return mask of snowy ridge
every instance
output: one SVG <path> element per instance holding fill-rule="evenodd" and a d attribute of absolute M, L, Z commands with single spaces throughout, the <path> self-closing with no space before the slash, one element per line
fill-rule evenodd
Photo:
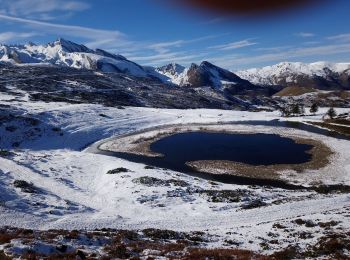
<path fill-rule="evenodd" d="M 43 45 L 36 45 L 31 43 L 24 45 L 0 45 L 0 62 L 7 63 L 15 65 L 20 64 L 49 64 L 66 67 L 70 67 L 80 69 L 97 70 L 105 72 L 120 72 L 130 74 L 135 76 L 144 77 L 149 76 L 142 66 L 128 60 L 124 57 L 120 55 L 115 55 L 102 50 L 92 50 L 83 45 L 81 45 L 62 39 L 57 40 L 57 41 Z"/>
<path fill-rule="evenodd" d="M 156 79 L 168 84 L 174 84 L 180 86 L 192 86 L 196 87 L 207 86 L 212 86 L 218 88 L 225 84 L 234 84 L 241 79 L 232 73 L 207 62 L 202 62 L 200 65 L 192 64 L 188 69 L 176 63 L 169 64 L 159 68 L 149 67 L 144 67 L 136 63 L 131 61 L 120 55 L 113 54 L 101 49 L 92 50 L 85 46 L 63 39 L 58 40 L 44 45 L 38 45 L 31 43 L 24 45 L 0 45 L 0 63 L 16 65 L 50 65 L 106 72 L 114 72 L 123 73 L 139 77 L 146 77 Z"/>
<path fill-rule="evenodd" d="M 279 84 L 283 78 L 287 83 L 296 82 L 295 76 L 301 76 L 299 75 L 311 77 L 316 76 L 325 78 L 331 73 L 341 74 L 345 73 L 350 76 L 350 63 L 341 63 L 319 62 L 312 63 L 290 62 L 283 62 L 278 64 L 261 68 L 254 68 L 240 71 L 236 72 L 237 75 L 255 84 L 274 85 Z"/>
<path fill-rule="evenodd" d="M 229 71 L 214 65 L 206 61 L 202 61 L 200 65 L 193 63 L 187 68 L 184 67 L 175 63 L 172 63 L 155 69 L 157 72 L 167 77 L 169 82 L 181 86 L 201 87 L 206 86 L 210 86 L 219 89 L 223 88 L 226 85 L 233 85 L 245 83 L 246 84 L 248 83 L 235 74 Z"/>
<path fill-rule="evenodd" d="M 187 73 L 188 69 L 181 65 L 175 63 L 171 63 L 154 69 L 154 70 L 160 74 L 165 76 L 165 80 L 166 82 L 175 84 L 181 86 L 188 84 L 188 80 Z"/>
<path fill-rule="evenodd" d="M 136 63 L 131 61 L 120 55 L 114 54 L 101 49 L 93 50 L 83 45 L 79 44 L 63 39 L 59 39 L 55 41 L 44 45 L 38 45 L 31 43 L 23 45 L 0 45 L 0 64 L 23 65 L 47 65 L 104 72 L 111 72 L 122 73 L 138 77 L 150 78 L 168 84 L 191 87 L 210 87 L 220 91 L 226 88 L 247 89 L 254 91 L 257 86 L 252 85 L 276 85 L 284 87 L 291 86 L 311 87 L 317 89 L 329 90 L 331 89 L 350 90 L 350 63 L 341 63 L 319 62 L 309 64 L 298 62 L 285 62 L 274 65 L 261 68 L 255 68 L 242 71 L 235 73 L 220 67 L 214 65 L 206 61 L 201 62 L 199 65 L 193 63 L 187 68 L 175 63 L 156 68 L 152 67 L 144 67 Z"/>

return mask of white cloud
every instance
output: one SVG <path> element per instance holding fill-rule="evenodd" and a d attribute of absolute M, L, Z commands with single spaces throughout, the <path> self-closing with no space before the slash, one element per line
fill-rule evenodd
<path fill-rule="evenodd" d="M 180 57 L 185 55 L 187 57 L 193 57 L 193 55 L 188 56 L 183 52 L 171 52 L 173 53 L 159 54 L 144 56 L 145 55 L 135 56 L 130 57 L 130 59 L 140 61 L 152 61 L 154 62 L 158 60 L 171 60 L 176 59 Z"/>
<path fill-rule="evenodd" d="M 88 39 L 89 41 L 85 43 L 86 46 L 93 49 L 99 48 L 110 51 L 114 51 L 119 52 L 124 50 L 129 51 L 134 51 L 139 49 L 140 47 L 138 43 L 134 42 L 128 40 L 127 36 L 123 35 L 117 39 L 114 37 L 102 38 L 104 37 L 92 39 L 89 37 Z"/>
<path fill-rule="evenodd" d="M 57 37 L 65 36 L 64 37 L 72 38 L 70 37 L 85 39 L 85 45 L 91 48 L 99 48 L 123 54 L 127 52 L 141 53 L 141 55 L 131 55 L 130 59 L 148 64 L 161 64 L 170 61 L 181 61 L 188 62 L 192 59 L 196 58 L 200 55 L 173 51 L 174 48 L 178 48 L 184 45 L 201 41 L 212 38 L 220 37 L 222 35 L 215 35 L 185 40 L 179 40 L 167 42 L 151 43 L 139 42 L 131 41 L 126 35 L 119 31 L 103 30 L 86 27 L 61 24 L 17 17 L 0 14 L 0 19 L 9 22 L 21 24 L 26 28 L 30 28 L 31 30 L 40 31 L 41 34 L 54 35 Z M 14 39 L 15 34 L 7 35 L 7 40 L 11 37 Z M 25 34 L 29 37 L 33 35 Z M 2 37 L 5 38 L 6 34 Z"/>
<path fill-rule="evenodd" d="M 281 46 L 267 47 L 263 47 L 254 49 L 254 51 L 272 52 L 278 52 L 288 49 L 289 49 L 293 46 L 288 45 L 286 46 Z"/>
<path fill-rule="evenodd" d="M 245 40 L 239 41 L 238 41 L 226 44 L 219 45 L 208 47 L 209 49 L 226 50 L 230 50 L 237 49 L 254 45 L 258 44 L 256 42 L 252 42 L 248 39 Z"/>
<path fill-rule="evenodd" d="M 179 47 L 184 46 L 182 45 L 186 43 L 186 41 L 182 40 L 176 40 L 178 41 L 167 42 L 163 42 L 151 44 L 147 47 L 159 53 L 166 53 L 170 51 L 169 48 Z"/>
<path fill-rule="evenodd" d="M 3 20 L 22 24 L 28 27 L 38 29 L 42 32 L 62 35 L 74 37 L 79 37 L 87 39 L 96 40 L 100 39 L 107 40 L 105 39 L 113 40 L 117 43 L 119 42 L 126 41 L 124 34 L 118 31 L 104 30 L 97 29 L 86 27 L 67 25 L 45 22 L 35 20 L 16 17 L 0 14 L 0 20 Z"/>
<path fill-rule="evenodd" d="M 229 56 L 224 56 L 213 58 L 214 61 L 221 66 L 232 68 L 235 66 L 250 65 L 256 66 L 256 64 L 263 63 L 284 61 L 290 59 L 296 58 L 311 57 L 318 57 L 326 55 L 329 55 L 350 53 L 350 43 L 348 44 L 336 44 L 324 45 L 312 47 L 299 48 L 295 48 L 285 51 L 270 53 L 254 56 L 239 56 L 235 55 Z"/>
<path fill-rule="evenodd" d="M 9 32 L 3 32 L 1 33 L 0 34 L 0 43 L 6 43 L 14 41 L 21 39 L 27 39 L 37 35 L 36 33 L 27 33 Z"/>
<path fill-rule="evenodd" d="M 299 37 L 306 38 L 314 37 L 316 35 L 314 33 L 306 32 L 301 32 L 294 34 Z"/>
<path fill-rule="evenodd" d="M 142 64 L 155 66 L 159 65 L 163 65 L 167 63 L 173 62 L 182 63 L 185 65 L 195 62 L 197 62 L 205 58 L 208 54 L 209 53 L 198 53 L 178 52 L 170 52 L 166 53 L 163 53 L 151 55 L 145 55 L 142 53 L 137 53 L 126 55 L 130 60 L 133 60 Z"/>
<path fill-rule="evenodd" d="M 217 17 L 206 21 L 200 22 L 199 25 L 209 25 L 221 23 L 226 21 L 230 18 L 226 17 Z"/>
<path fill-rule="evenodd" d="M 172 48 L 177 48 L 182 47 L 185 45 L 199 42 L 215 38 L 218 38 L 222 36 L 227 35 L 227 33 L 224 34 L 212 35 L 191 39 L 183 40 L 178 40 L 167 42 L 165 42 L 153 43 L 147 46 L 147 48 L 155 51 L 158 53 L 164 54 L 165 53 L 170 52 Z"/>
<path fill-rule="evenodd" d="M 327 39 L 331 40 L 335 40 L 345 42 L 350 42 L 350 33 L 346 34 L 341 34 L 328 37 Z"/>
<path fill-rule="evenodd" d="M 61 12 L 71 12 L 82 11 L 90 8 L 90 5 L 85 2 L 80 1 L 58 0 L 0 0 L 0 7 L 1 13 L 14 16 L 23 16 L 27 17 L 34 14 L 45 15 L 49 15 L 49 13 L 60 11 Z"/>
<path fill-rule="evenodd" d="M 302 43 L 304 45 L 314 45 L 322 43 L 319 41 L 307 41 Z"/>

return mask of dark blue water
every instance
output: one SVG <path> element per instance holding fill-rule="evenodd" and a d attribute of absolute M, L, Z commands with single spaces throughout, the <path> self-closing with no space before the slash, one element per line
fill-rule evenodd
<path fill-rule="evenodd" d="M 206 173 L 193 171 L 191 168 L 181 163 L 175 163 L 168 160 L 169 157 L 161 158 L 154 158 L 143 156 L 124 153 L 112 152 L 99 150 L 98 154 L 102 154 L 116 157 L 128 160 L 133 162 L 140 163 L 181 172 L 204 179 L 217 181 L 225 183 L 248 185 L 268 186 L 286 189 L 308 189 L 308 188 L 298 185 L 289 184 L 279 180 L 271 180 L 229 175 L 226 174 L 214 175 Z M 237 124 L 263 126 L 271 126 L 285 128 L 291 128 L 318 134 L 320 135 L 329 136 L 339 139 L 350 140 L 350 137 L 324 129 L 298 122 L 288 122 L 276 120 L 270 121 L 257 121 L 233 122 L 221 123 L 230 125 Z M 158 127 L 147 129 L 150 130 L 158 129 Z M 181 149 L 182 153 L 189 148 Z M 273 149 L 269 148 L 268 151 L 273 153 Z M 142 130 L 139 132 L 143 132 L 146 130 Z"/>
<path fill-rule="evenodd" d="M 312 156 L 306 152 L 313 146 L 302 144 L 296 144 L 292 139 L 286 138 L 271 134 L 229 134 L 217 133 L 194 132 L 173 135 L 162 139 L 152 144 L 150 148 L 154 151 L 165 155 L 164 157 L 150 157 L 125 153 L 105 151 L 100 150 L 99 153 L 124 159 L 134 162 L 185 173 L 200 178 L 227 183 L 246 185 L 270 186 L 287 189 L 305 189 L 305 187 L 288 184 L 283 181 L 244 177 L 224 174 L 216 175 L 195 171 L 184 163 L 189 161 L 204 160 L 229 160 L 254 165 L 289 164 L 297 164 L 309 161 Z"/>
<path fill-rule="evenodd" d="M 297 164 L 304 163 L 311 160 L 311 154 L 306 152 L 313 148 L 311 145 L 301 144 L 297 144 L 294 140 L 277 135 L 271 134 L 236 134 L 220 133 L 198 132 L 189 132 L 187 133 L 181 133 L 169 136 L 157 141 L 151 145 L 151 150 L 164 155 L 163 161 L 167 162 L 171 168 L 177 165 L 183 165 L 187 162 L 201 160 L 225 160 L 253 165 Z"/>

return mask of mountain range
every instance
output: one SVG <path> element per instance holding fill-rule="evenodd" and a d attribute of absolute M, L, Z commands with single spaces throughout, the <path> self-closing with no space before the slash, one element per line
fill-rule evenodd
<path fill-rule="evenodd" d="M 109 106 L 128 105 L 137 106 L 180 108 L 256 109 L 260 107 L 279 107 L 281 103 L 286 102 L 285 97 L 297 97 L 305 98 L 304 103 L 318 102 L 322 105 L 331 105 L 335 102 L 341 106 L 350 106 L 350 63 L 331 63 L 321 62 L 308 64 L 286 62 L 262 68 L 233 72 L 215 65 L 207 61 L 185 67 L 175 63 L 171 63 L 161 67 L 143 66 L 127 59 L 123 56 L 111 53 L 101 49 L 93 50 L 83 45 L 63 39 L 59 39 L 45 45 L 38 45 L 31 43 L 24 45 L 0 45 L 0 91 L 13 91 L 12 86 L 26 92 L 32 100 L 76 102 L 81 103 L 99 103 Z"/>
<path fill-rule="evenodd" d="M 208 62 L 203 61 L 200 65 L 192 64 L 188 69 L 176 64 L 170 64 L 161 68 L 145 67 L 131 61 L 120 55 L 116 55 L 100 49 L 92 50 L 85 46 L 63 39 L 44 45 L 36 45 L 32 43 L 24 45 L 4 45 L 0 46 L 0 62 L 7 64 L 18 65 L 28 64 L 35 65 L 41 64 L 80 69 L 84 69 L 109 73 L 120 73 L 127 74 L 138 77 L 150 78 L 159 80 L 164 83 L 172 85 L 197 87 L 209 86 L 220 90 L 225 85 L 236 85 L 245 88 L 250 88 L 255 87 L 248 81 L 242 79 L 230 71 L 220 68 Z"/>
<path fill-rule="evenodd" d="M 160 80 L 164 83 L 174 84 L 179 86 L 190 87 L 200 87 L 209 86 L 219 90 L 228 87 L 242 88 L 251 89 L 255 86 L 279 86 L 282 88 L 291 86 L 306 87 L 325 90 L 346 90 L 350 89 L 350 63 L 335 63 L 319 62 L 315 63 L 285 62 L 274 65 L 261 68 L 255 68 L 241 71 L 233 72 L 204 61 L 198 65 L 193 63 L 187 68 L 178 64 L 173 63 L 157 68 L 142 66 L 129 60 L 122 55 L 118 55 L 99 49 L 93 50 L 83 45 L 79 44 L 63 39 L 59 39 L 53 42 L 43 45 L 38 45 L 31 43 L 24 45 L 0 45 L 0 62 L 7 64 L 43 64 L 99 71 L 107 73 L 114 72 L 128 74 L 138 77 L 147 77 Z"/>
<path fill-rule="evenodd" d="M 279 85 L 283 87 L 305 87 L 324 90 L 340 90 L 338 89 L 350 90 L 350 63 L 341 63 L 319 62 L 314 63 L 288 62 L 283 62 L 278 64 L 261 68 L 255 68 L 236 72 L 240 77 L 250 81 L 254 84 L 263 85 Z"/>
<path fill-rule="evenodd" d="M 36 45 L 32 43 L 24 45 L 4 45 L 0 46 L 0 62 L 11 64 L 48 64 L 79 69 L 96 70 L 106 72 L 118 72 L 135 75 L 136 76 L 145 77 L 149 75 L 142 66 L 128 60 L 124 57 L 120 55 L 115 55 L 100 49 L 93 50 L 86 47 L 64 39 L 58 39 L 57 41 L 43 45 Z"/>

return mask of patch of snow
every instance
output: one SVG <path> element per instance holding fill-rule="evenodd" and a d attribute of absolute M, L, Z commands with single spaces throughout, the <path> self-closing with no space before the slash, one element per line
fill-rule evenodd
<path fill-rule="evenodd" d="M 32 64 L 38 64 L 43 65 L 48 64 L 60 66 L 70 67 L 78 69 L 99 70 L 106 72 L 121 72 L 140 77 L 144 77 L 148 76 L 147 72 L 139 65 L 126 59 L 123 56 L 111 54 L 101 50 L 92 50 L 83 45 L 81 45 L 62 39 L 60 39 L 54 42 L 44 45 L 35 45 L 31 44 L 23 45 L 0 45 L 0 62 L 10 63 L 15 65 Z"/>
<path fill-rule="evenodd" d="M 270 66 L 259 68 L 254 68 L 246 70 L 238 71 L 235 73 L 242 78 L 248 80 L 253 83 L 258 84 L 270 85 L 274 85 L 278 84 L 278 80 L 282 78 L 287 78 L 287 82 L 294 82 L 294 77 L 300 75 L 315 76 L 326 77 L 329 70 L 336 73 L 341 73 L 345 72 L 350 76 L 350 63 L 341 63 L 319 62 L 312 63 L 290 62 L 283 62 L 278 64 Z"/>
<path fill-rule="evenodd" d="M 110 108 L 92 104 L 76 104 L 35 102 L 15 100 L 10 103 L 25 114 L 38 119 L 49 125 L 61 128 L 63 135 L 52 135 L 45 131 L 37 140 L 24 140 L 19 149 L 1 146 L 16 154 L 11 158 L 0 158 L 0 225 L 40 229 L 89 229 L 104 228 L 137 229 L 150 228 L 171 229 L 181 231 L 206 231 L 218 237 L 213 246 L 222 246 L 224 240 L 232 237 L 239 242 L 242 248 L 260 250 L 259 244 L 249 242 L 267 239 L 274 223 L 279 222 L 300 231 L 303 227 L 292 226 L 291 221 L 301 216 L 315 221 L 341 220 L 344 228 L 350 228 L 350 223 L 342 213 L 349 205 L 349 194 L 336 194 L 324 195 L 309 191 L 274 189 L 231 184 L 215 183 L 181 173 L 162 169 L 145 169 L 145 165 L 131 162 L 117 158 L 92 153 L 87 147 L 92 147 L 105 139 L 159 126 L 196 123 L 221 123 L 235 121 L 259 120 L 320 121 L 327 108 L 321 108 L 316 116 L 295 117 L 286 119 L 280 117 L 278 112 L 258 112 L 211 110 L 206 109 L 184 110 L 129 107 L 125 109 Z M 317 172 L 312 171 L 294 176 L 300 183 L 307 184 L 316 181 L 327 183 L 350 184 L 350 142 L 299 130 L 240 125 L 222 126 L 221 128 L 230 127 L 239 131 L 293 134 L 320 140 L 330 146 L 336 153 L 330 166 Z M 268 206 L 245 210 L 241 208 L 252 198 L 246 194 L 240 202 L 230 204 L 209 202 L 206 197 L 192 191 L 199 190 L 243 190 L 252 193 L 254 198 L 260 197 Z M 187 182 L 189 187 L 163 186 L 145 186 L 133 180 L 145 176 L 166 180 L 173 179 Z M 38 191 L 30 195 L 13 186 L 14 180 L 24 180 L 32 184 Z M 291 242 L 292 238 L 282 231 L 276 231 L 284 242 L 277 246 L 281 248 Z M 119 167 L 127 168 L 129 172 L 117 174 L 105 174 L 111 170 Z M 9 132 L 3 132 L 1 142 L 5 139 L 18 140 Z M 6 104 L 10 97 L 0 93 L 0 101 Z M 38 250 L 47 251 L 46 245 L 39 245 Z M 336 109 L 340 114 L 347 109 Z M 319 235 L 315 232 L 315 240 Z"/>

